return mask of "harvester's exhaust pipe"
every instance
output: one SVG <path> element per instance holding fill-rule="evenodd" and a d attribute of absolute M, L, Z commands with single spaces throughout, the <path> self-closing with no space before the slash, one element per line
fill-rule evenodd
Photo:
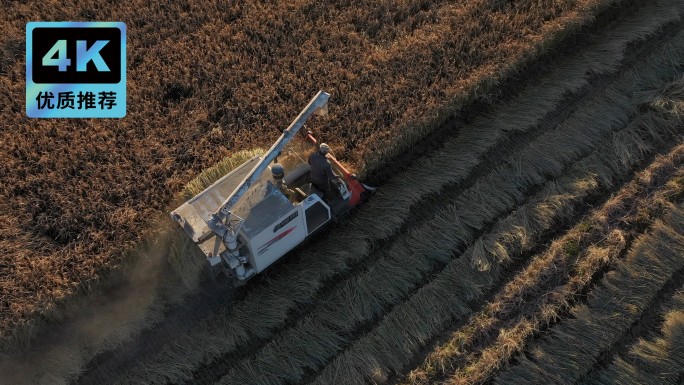
<path fill-rule="evenodd" d="M 271 168 L 272 176 L 276 182 L 282 182 L 284 178 L 285 174 L 284 168 L 281 164 L 277 163 L 276 163 L 271 166 Z"/>
<path fill-rule="evenodd" d="M 284 168 L 281 164 L 277 163 L 276 163 L 271 166 L 271 168 L 272 176 L 275 182 L 276 186 L 279 190 L 284 191 L 286 188 L 284 181 L 285 172 Z"/>

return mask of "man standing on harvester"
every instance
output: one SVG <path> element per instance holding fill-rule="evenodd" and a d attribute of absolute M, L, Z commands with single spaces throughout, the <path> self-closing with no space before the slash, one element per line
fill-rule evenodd
<path fill-rule="evenodd" d="M 312 153 L 308 158 L 308 162 L 311 167 L 310 180 L 312 184 L 324 193 L 324 199 L 328 201 L 332 200 L 334 196 L 332 188 L 332 183 L 336 180 L 337 176 L 332 170 L 332 166 L 326 156 L 330 149 L 328 145 L 324 143 L 321 143 L 318 151 Z"/>

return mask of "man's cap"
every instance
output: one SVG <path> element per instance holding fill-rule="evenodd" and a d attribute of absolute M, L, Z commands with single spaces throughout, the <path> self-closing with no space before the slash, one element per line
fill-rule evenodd
<path fill-rule="evenodd" d="M 319 151 L 323 154 L 327 154 L 330 150 L 330 147 L 325 143 L 321 143 L 319 147 Z"/>

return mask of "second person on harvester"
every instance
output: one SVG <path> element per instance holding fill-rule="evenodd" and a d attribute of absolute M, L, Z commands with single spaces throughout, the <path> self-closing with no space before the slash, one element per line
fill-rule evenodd
<path fill-rule="evenodd" d="M 332 170 L 332 166 L 326 156 L 326 154 L 330 152 L 330 147 L 326 143 L 321 143 L 319 147 L 318 151 L 312 153 L 308 158 L 308 162 L 311 167 L 310 178 L 312 184 L 324 193 L 324 199 L 328 201 L 332 200 L 334 196 L 333 189 L 333 183 L 337 176 Z"/>

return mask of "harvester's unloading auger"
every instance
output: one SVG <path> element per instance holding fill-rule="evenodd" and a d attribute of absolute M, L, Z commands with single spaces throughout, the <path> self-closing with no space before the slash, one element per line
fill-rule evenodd
<path fill-rule="evenodd" d="M 338 192 L 334 198 L 327 197 L 309 181 L 310 166 L 300 158 L 286 170 L 283 165 L 274 162 L 312 114 L 326 115 L 329 93 L 319 91 L 263 157 L 254 157 L 223 177 L 172 212 L 171 215 L 205 254 L 212 271 L 222 271 L 241 280 L 246 280 L 263 270 L 324 225 L 345 215 L 364 200 L 368 193 L 374 189 L 361 183 L 332 156 L 327 156 L 339 178 L 336 184 Z M 316 146 L 316 140 L 309 131 L 305 139 Z M 272 178 L 263 172 L 271 166 Z"/>

